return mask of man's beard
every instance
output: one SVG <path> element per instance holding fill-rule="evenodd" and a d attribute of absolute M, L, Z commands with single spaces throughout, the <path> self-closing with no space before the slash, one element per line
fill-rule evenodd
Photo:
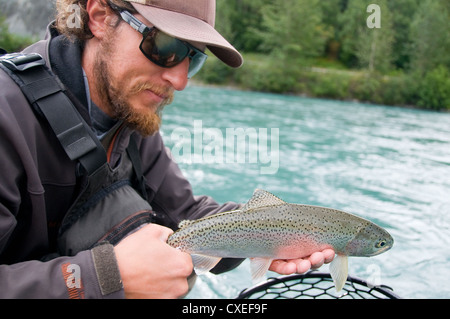
<path fill-rule="evenodd" d="M 103 103 L 108 109 L 110 115 L 117 120 L 121 120 L 129 127 L 137 131 L 144 136 L 149 136 L 153 135 L 159 131 L 162 121 L 162 112 L 165 106 L 169 104 L 173 101 L 173 90 L 146 82 L 142 82 L 135 85 L 128 91 L 123 91 L 126 86 L 120 84 L 127 84 L 126 79 L 119 79 L 115 80 L 112 76 L 111 70 L 112 66 L 108 62 L 111 52 L 109 44 L 104 44 L 102 54 L 97 56 L 93 69 L 95 78 L 96 88 Z M 135 108 L 128 102 L 130 98 L 145 91 L 149 90 L 160 96 L 166 96 L 163 102 L 158 105 L 155 113 L 153 104 L 140 109 Z"/>

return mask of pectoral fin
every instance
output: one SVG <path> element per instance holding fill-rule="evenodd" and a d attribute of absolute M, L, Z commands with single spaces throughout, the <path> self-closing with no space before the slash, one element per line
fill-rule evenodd
<path fill-rule="evenodd" d="M 206 273 L 208 272 L 216 266 L 222 258 L 218 257 L 207 256 L 205 255 L 192 254 L 191 257 L 193 262 L 194 268 L 194 270 L 197 275 L 201 275 Z"/>
<path fill-rule="evenodd" d="M 263 280 L 265 275 L 269 268 L 273 260 L 274 259 L 255 258 L 251 258 L 250 261 L 250 265 L 252 277 L 252 280 L 253 284 L 256 284 Z"/>
<path fill-rule="evenodd" d="M 348 276 L 348 256 L 344 255 L 337 255 L 332 262 L 331 262 L 329 267 L 331 276 L 335 285 L 336 291 L 340 292 L 344 286 Z"/>

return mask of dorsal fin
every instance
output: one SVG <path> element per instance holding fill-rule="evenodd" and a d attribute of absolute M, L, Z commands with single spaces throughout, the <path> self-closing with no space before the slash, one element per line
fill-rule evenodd
<path fill-rule="evenodd" d="M 241 209 L 243 211 L 269 206 L 282 205 L 286 204 L 287 203 L 274 195 L 266 191 L 260 189 L 256 189 L 252 197 Z"/>

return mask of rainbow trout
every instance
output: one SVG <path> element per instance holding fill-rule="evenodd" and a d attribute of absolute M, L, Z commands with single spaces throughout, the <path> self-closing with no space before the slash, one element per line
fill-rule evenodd
<path fill-rule="evenodd" d="M 238 210 L 222 213 L 193 221 L 184 221 L 180 223 L 180 229 L 171 235 L 168 240 L 169 245 L 182 251 L 191 254 L 196 274 L 202 274 L 209 271 L 223 258 L 250 258 L 250 262 L 253 281 L 257 282 L 263 278 L 274 259 L 294 259 L 306 257 L 315 252 L 330 248 L 334 249 L 337 255 L 330 265 L 330 272 L 338 293 L 343 287 L 348 277 L 348 256 L 358 256 L 369 257 L 378 255 L 390 249 L 393 245 L 393 238 L 386 230 L 363 218 L 338 210 L 320 207 L 287 203 L 275 196 L 263 190 L 256 190 L 249 202 Z"/>

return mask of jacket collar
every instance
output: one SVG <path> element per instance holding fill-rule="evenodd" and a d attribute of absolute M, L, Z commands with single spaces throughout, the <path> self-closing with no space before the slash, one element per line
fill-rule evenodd
<path fill-rule="evenodd" d="M 86 90 L 82 71 L 81 62 L 82 46 L 78 41 L 72 42 L 64 36 L 55 33 L 50 39 L 49 46 L 49 57 L 52 71 L 56 74 L 65 86 L 65 87 L 70 89 L 71 92 L 86 109 L 88 104 L 86 94 Z"/>
<path fill-rule="evenodd" d="M 48 25 L 45 39 L 35 43 L 23 50 L 24 53 L 38 53 L 42 55 L 45 60 L 47 65 L 58 77 L 65 86 L 67 96 L 69 97 L 80 114 L 89 125 L 92 125 L 88 111 L 86 93 L 81 65 L 82 45 L 78 42 L 73 42 L 58 33 L 53 22 Z"/>

